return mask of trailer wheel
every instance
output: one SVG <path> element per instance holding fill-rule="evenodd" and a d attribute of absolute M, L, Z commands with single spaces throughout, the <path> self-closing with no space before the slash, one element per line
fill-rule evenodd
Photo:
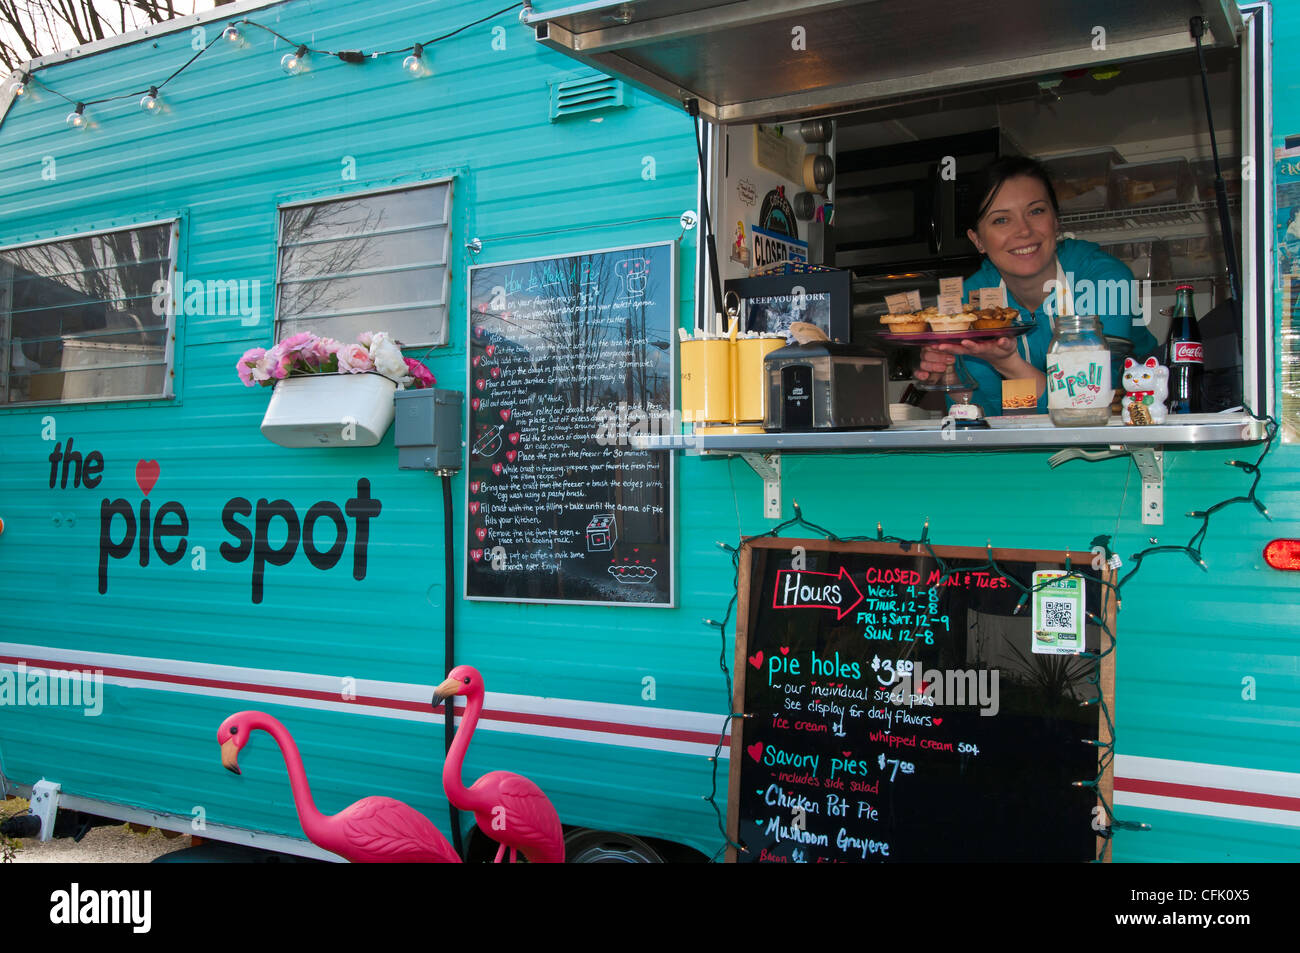
<path fill-rule="evenodd" d="M 665 863 L 664 857 L 654 848 L 635 836 L 619 833 L 586 829 L 576 829 L 566 834 L 565 841 L 566 863 Z"/>

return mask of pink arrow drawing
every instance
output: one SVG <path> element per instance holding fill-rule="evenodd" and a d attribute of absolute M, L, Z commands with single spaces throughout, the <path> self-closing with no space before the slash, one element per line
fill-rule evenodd
<path fill-rule="evenodd" d="M 841 621 L 860 604 L 864 597 L 850 576 L 846 567 L 842 566 L 837 574 L 788 569 L 778 570 L 773 599 L 773 608 L 824 608 L 837 610 L 837 621 Z M 804 581 L 804 577 L 819 577 L 823 580 L 832 580 L 846 584 L 856 598 L 847 607 L 843 605 L 850 593 L 841 585 L 840 605 L 829 601 L 830 582 L 814 580 Z M 800 591 L 809 588 L 813 590 L 812 597 L 823 601 L 802 601 Z M 782 596 L 794 595 L 793 601 L 783 601 Z M 793 580 L 782 580 L 782 575 L 793 576 Z"/>

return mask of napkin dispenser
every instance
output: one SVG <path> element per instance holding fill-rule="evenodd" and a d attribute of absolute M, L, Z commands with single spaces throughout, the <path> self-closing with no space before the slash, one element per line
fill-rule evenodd
<path fill-rule="evenodd" d="M 821 341 L 783 347 L 767 355 L 764 364 L 768 396 L 764 426 L 766 431 L 799 432 L 889 428 L 891 422 L 887 389 L 888 377 L 887 361 L 883 354 L 862 346 Z"/>

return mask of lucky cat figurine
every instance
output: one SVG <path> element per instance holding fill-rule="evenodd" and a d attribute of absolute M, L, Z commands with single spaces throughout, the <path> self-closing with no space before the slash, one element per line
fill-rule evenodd
<path fill-rule="evenodd" d="M 1165 422 L 1168 411 L 1166 403 L 1168 395 L 1168 368 L 1161 366 L 1153 356 L 1140 364 L 1131 358 L 1125 358 L 1122 380 L 1126 393 L 1121 402 L 1123 423 L 1128 424 L 1161 424 Z"/>

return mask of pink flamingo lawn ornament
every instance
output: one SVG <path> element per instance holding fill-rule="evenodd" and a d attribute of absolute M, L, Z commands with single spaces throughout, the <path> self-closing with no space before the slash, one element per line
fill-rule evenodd
<path fill-rule="evenodd" d="M 467 789 L 461 779 L 464 758 L 484 704 L 484 682 L 479 672 L 471 666 L 461 665 L 453 669 L 435 691 L 435 697 L 442 700 L 458 695 L 466 696 L 467 706 L 443 767 L 443 785 L 449 800 L 456 808 L 474 812 L 480 830 L 501 844 L 494 861 L 500 863 L 507 846 L 510 850 L 510 863 L 515 862 L 517 849 L 531 863 L 564 863 L 564 837 L 557 812 L 540 788 L 530 780 L 520 775 L 504 771 L 486 773 Z"/>
<path fill-rule="evenodd" d="M 301 756 L 290 733 L 277 719 L 260 711 L 243 711 L 227 717 L 218 731 L 223 766 L 239 775 L 238 752 L 248 743 L 251 732 L 260 729 L 270 733 L 278 744 L 287 766 L 295 804 L 304 833 L 316 845 L 358 863 L 404 862 L 409 863 L 460 863 L 461 859 L 446 839 L 427 818 L 403 802 L 383 796 L 366 797 L 332 816 L 323 815 L 314 805 Z"/>

